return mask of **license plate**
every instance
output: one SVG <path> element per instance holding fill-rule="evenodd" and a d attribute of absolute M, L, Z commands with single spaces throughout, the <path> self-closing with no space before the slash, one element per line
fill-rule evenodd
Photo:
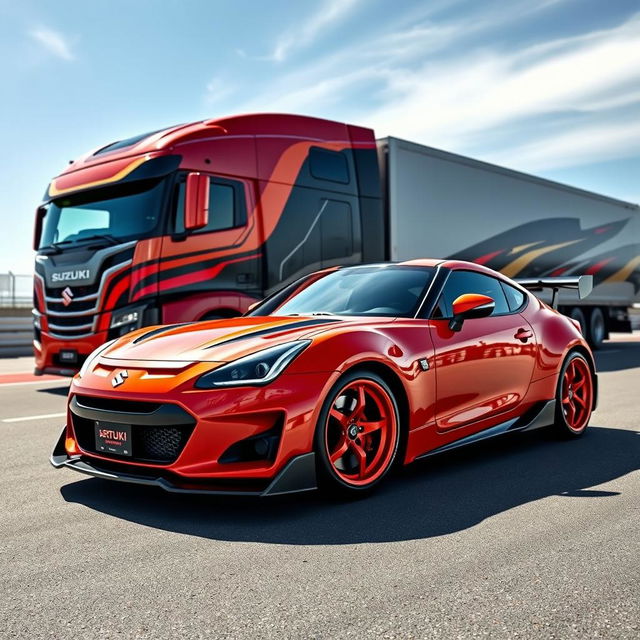
<path fill-rule="evenodd" d="M 100 421 L 95 421 L 95 433 L 96 451 L 100 452 L 125 456 L 132 456 L 131 437 L 131 426 Z"/>
<path fill-rule="evenodd" d="M 76 363 L 78 359 L 78 354 L 76 350 L 61 350 L 59 353 L 59 358 L 61 362 L 68 363 Z"/>

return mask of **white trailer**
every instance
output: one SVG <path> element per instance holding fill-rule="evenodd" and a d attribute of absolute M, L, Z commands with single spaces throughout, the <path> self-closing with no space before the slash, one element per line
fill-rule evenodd
<path fill-rule="evenodd" d="M 514 278 L 545 276 L 594 275 L 594 291 L 585 301 L 579 301 L 573 293 L 564 293 L 560 301 L 560 310 L 580 321 L 591 342 L 597 347 L 611 330 L 630 331 L 628 308 L 640 300 L 640 206 L 396 138 L 378 139 L 378 153 L 385 198 L 387 233 L 387 257 L 394 261 L 427 256 L 458 258 L 484 264 Z"/>

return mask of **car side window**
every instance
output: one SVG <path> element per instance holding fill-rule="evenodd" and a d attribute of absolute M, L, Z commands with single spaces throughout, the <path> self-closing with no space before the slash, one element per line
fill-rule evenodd
<path fill-rule="evenodd" d="M 519 310 L 523 305 L 526 298 L 524 293 L 518 289 L 504 282 L 501 282 L 502 287 L 506 297 L 509 308 L 512 312 Z"/>
<path fill-rule="evenodd" d="M 209 191 L 209 213 L 207 225 L 194 233 L 207 233 L 246 225 L 246 208 L 243 184 L 237 181 L 211 177 Z M 185 183 L 183 179 L 178 185 L 176 202 L 175 233 L 184 233 L 184 221 L 183 216 L 185 192 Z"/>
<path fill-rule="evenodd" d="M 434 312 L 434 318 L 452 318 L 452 306 L 455 299 L 464 294 L 472 293 L 485 295 L 491 297 L 495 303 L 495 308 L 492 315 L 498 315 L 507 314 L 511 311 L 504 292 L 499 281 L 493 277 L 471 271 L 458 270 L 452 272 L 446 281 L 445 286 Z"/>

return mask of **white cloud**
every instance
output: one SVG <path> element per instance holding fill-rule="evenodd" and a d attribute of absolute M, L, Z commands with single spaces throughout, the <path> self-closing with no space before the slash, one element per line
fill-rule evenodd
<path fill-rule="evenodd" d="M 559 112 L 590 113 L 634 103 L 640 81 L 640 18 L 636 16 L 621 26 L 584 37 L 563 39 L 561 50 L 554 55 L 541 56 L 540 47 L 535 46 L 505 55 L 488 49 L 470 56 L 446 62 L 428 62 L 416 71 L 401 71 L 392 75 L 388 93 L 392 97 L 377 110 L 368 114 L 367 120 L 382 132 L 464 152 L 479 133 L 525 119 L 529 120 Z M 549 145 L 548 151 L 549 163 L 559 152 L 559 145 Z M 585 135 L 597 135 L 606 121 L 600 123 L 597 129 L 585 130 Z M 623 138 L 610 144 L 618 150 L 625 144 Z M 543 163 L 543 150 L 539 148 L 537 163 Z M 536 137 L 536 128 L 529 128 L 528 137 Z M 557 49 L 553 42 L 546 45 L 547 49 Z M 606 139 L 601 139 L 598 148 L 606 144 Z M 631 148 L 633 142 L 630 136 L 627 146 Z"/>
<path fill-rule="evenodd" d="M 30 36 L 50 53 L 57 57 L 67 61 L 71 61 L 75 59 L 69 43 L 61 33 L 47 27 L 37 27 L 28 32 Z"/>
<path fill-rule="evenodd" d="M 339 22 L 349 15 L 361 0 L 325 0 L 317 11 L 308 17 L 302 26 L 294 30 L 289 30 L 280 37 L 272 51 L 265 59 L 281 62 L 287 58 L 292 50 L 302 47 L 307 47 L 325 32 L 329 31 L 331 27 Z"/>
<path fill-rule="evenodd" d="M 487 154 L 484 159 L 499 164 L 505 164 L 529 171 L 536 171 L 578 166 L 592 163 L 595 159 L 600 162 L 636 156 L 640 148 L 640 119 L 631 121 L 611 122 L 599 125 L 575 126 L 559 134 L 541 137 L 533 141 L 494 153 Z"/>

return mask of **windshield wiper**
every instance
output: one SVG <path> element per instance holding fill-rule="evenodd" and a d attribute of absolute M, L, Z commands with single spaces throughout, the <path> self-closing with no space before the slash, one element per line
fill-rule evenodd
<path fill-rule="evenodd" d="M 117 238 L 110 234 L 96 234 L 86 238 L 84 238 L 79 242 L 98 240 L 104 240 L 108 242 L 112 247 L 121 243 Z"/>
<path fill-rule="evenodd" d="M 63 248 L 69 246 L 82 246 L 86 243 L 95 242 L 97 240 L 102 240 L 106 241 L 113 246 L 120 244 L 120 240 L 109 234 L 96 234 L 85 238 L 73 240 L 65 240 L 51 243 L 50 245 L 40 248 L 39 252 L 49 255 L 60 253 Z M 87 248 L 94 248 L 95 244 Z"/>

